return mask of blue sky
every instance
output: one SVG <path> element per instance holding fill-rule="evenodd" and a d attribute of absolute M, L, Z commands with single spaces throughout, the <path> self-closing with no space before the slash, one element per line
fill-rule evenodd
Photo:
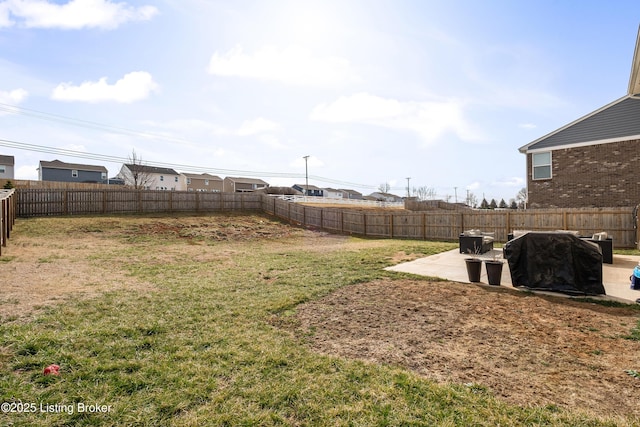
<path fill-rule="evenodd" d="M 188 0 L 133 1 L 85 0 L 61 1 L 29 0 L 0 0 L 0 153 L 16 156 L 16 179 L 36 179 L 40 159 L 104 165 L 114 177 L 133 149 L 145 162 L 173 165 L 179 171 L 262 178 L 274 186 L 304 182 L 306 154 L 310 183 L 321 187 L 352 188 L 367 194 L 388 182 L 396 194 L 405 195 L 408 176 L 410 187 L 432 187 L 439 197 L 462 201 L 468 190 L 480 199 L 510 200 L 525 184 L 525 157 L 518 148 L 625 95 L 640 21 L 640 1 L 442 1 L 410 0 L 234 1 Z"/>

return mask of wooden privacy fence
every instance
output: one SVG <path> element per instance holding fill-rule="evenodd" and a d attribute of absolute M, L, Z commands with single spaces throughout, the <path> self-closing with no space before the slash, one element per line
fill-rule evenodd
<path fill-rule="evenodd" d="M 253 193 L 222 193 L 188 192 L 121 189 L 88 190 L 70 189 L 17 189 L 17 216 L 22 217 L 57 215 L 77 215 L 119 213 L 196 212 L 221 211 L 241 211 L 262 210 L 262 195 Z"/>
<path fill-rule="evenodd" d="M 591 235 L 595 233 L 605 231 L 613 237 L 614 246 L 620 248 L 636 248 L 638 239 L 636 221 L 632 208 L 541 209 L 529 210 L 496 210 L 490 211 L 480 210 L 421 212 L 393 211 L 364 211 L 306 206 L 265 196 L 263 206 L 263 211 L 297 224 L 315 227 L 334 232 L 376 237 L 402 238 L 430 240 L 457 241 L 460 233 L 469 229 L 478 229 L 488 232 L 494 232 L 497 241 L 506 243 L 508 234 L 515 230 L 526 230 L 545 231 L 568 230 L 577 231 L 581 235 Z"/>
<path fill-rule="evenodd" d="M 9 239 L 16 217 L 16 203 L 15 190 L 0 190 L 0 256 L 2 253 L 2 247 L 7 247 L 7 240 Z"/>
<path fill-rule="evenodd" d="M 119 189 L 18 189 L 5 192 L 2 207 L 2 246 L 5 244 L 16 216 L 25 217 L 55 215 L 132 213 L 239 211 L 260 211 L 271 214 L 290 222 L 334 232 L 365 236 L 430 240 L 457 241 L 460 233 L 469 229 L 478 229 L 488 232 L 494 232 L 497 242 L 506 242 L 508 234 L 515 230 L 553 231 L 558 230 L 573 230 L 584 236 L 604 231 L 613 236 L 614 246 L 620 248 L 636 248 L 639 240 L 637 223 L 633 208 L 540 209 L 524 210 L 493 210 L 432 211 L 418 212 L 394 210 L 357 210 L 345 208 L 328 208 L 317 206 L 307 206 L 258 193 L 218 193 Z"/>

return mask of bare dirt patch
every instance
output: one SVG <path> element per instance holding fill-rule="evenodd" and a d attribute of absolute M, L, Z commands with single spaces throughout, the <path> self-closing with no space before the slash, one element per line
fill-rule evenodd
<path fill-rule="evenodd" d="M 517 405 L 555 405 L 602 415 L 639 416 L 640 380 L 624 371 L 640 369 L 640 342 L 627 339 L 639 316 L 638 311 L 624 307 L 609 307 L 557 297 L 546 297 L 508 290 L 456 283 L 401 280 L 383 280 L 345 287 L 322 299 L 301 306 L 298 312 L 299 326 L 297 331 L 316 350 L 323 353 L 403 366 L 436 381 L 485 387 L 496 396 Z"/>
<path fill-rule="evenodd" d="M 0 267 L 2 272 L 2 286 L 0 290 L 0 320 L 13 319 L 26 317 L 38 309 L 73 298 L 91 298 L 109 291 L 123 289 L 131 289 L 148 291 L 154 289 L 151 284 L 139 282 L 119 271 L 117 266 L 102 265 L 90 262 L 89 258 L 97 252 L 114 250 L 114 243 L 88 234 L 81 239 L 65 238 L 64 242 L 58 241 L 53 243 L 44 239 L 33 238 L 25 239 L 16 238 L 1 259 Z"/>

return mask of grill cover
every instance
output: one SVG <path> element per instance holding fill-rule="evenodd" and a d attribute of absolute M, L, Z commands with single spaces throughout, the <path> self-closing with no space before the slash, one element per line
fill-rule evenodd
<path fill-rule="evenodd" d="M 508 262 L 513 286 L 529 288 L 533 290 L 541 290 L 559 292 L 574 295 L 604 295 L 605 291 L 602 281 L 602 254 L 600 248 L 595 244 L 585 241 L 570 233 L 552 232 L 529 232 L 508 242 L 504 247 L 504 255 Z"/>

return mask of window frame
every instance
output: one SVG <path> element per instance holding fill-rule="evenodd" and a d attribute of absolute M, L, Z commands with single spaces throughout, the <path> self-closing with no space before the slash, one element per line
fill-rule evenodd
<path fill-rule="evenodd" d="M 544 151 L 540 152 L 532 153 L 531 161 L 532 179 L 536 181 L 544 180 L 548 180 L 553 178 L 552 165 L 553 164 L 552 151 Z M 548 163 L 544 163 L 536 164 L 536 157 L 541 155 L 548 155 Z M 541 177 L 537 176 L 536 172 L 537 168 L 538 170 L 541 168 L 548 168 L 548 173 Z"/>

